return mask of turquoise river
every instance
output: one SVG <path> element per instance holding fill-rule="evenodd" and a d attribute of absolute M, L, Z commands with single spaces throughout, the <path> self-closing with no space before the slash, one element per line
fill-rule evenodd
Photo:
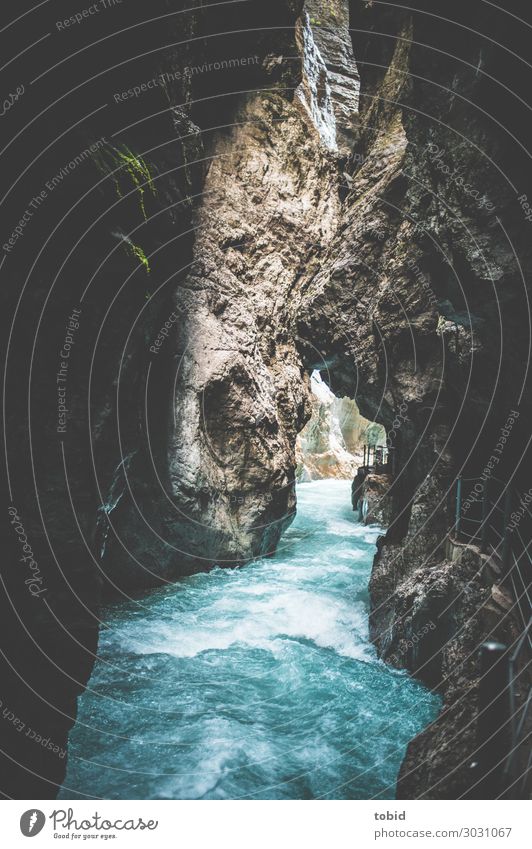
<path fill-rule="evenodd" d="M 257 561 L 238 569 L 214 569 L 151 592 L 140 600 L 110 605 L 104 611 L 97 661 L 86 691 L 80 699 L 78 721 L 71 734 L 67 775 L 59 798 L 150 799 L 335 799 L 394 798 L 397 774 L 409 740 L 437 716 L 440 699 L 406 674 L 380 662 L 368 637 L 368 582 L 379 528 L 360 525 L 350 507 L 350 481 L 326 480 L 298 485 L 298 513 L 273 558 Z"/>

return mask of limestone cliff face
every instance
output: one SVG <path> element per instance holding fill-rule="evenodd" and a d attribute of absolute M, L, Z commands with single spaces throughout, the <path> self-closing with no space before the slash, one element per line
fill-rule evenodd
<path fill-rule="evenodd" d="M 296 439 L 296 479 L 301 482 L 326 478 L 353 479 L 358 468 L 364 463 L 364 445 L 385 444 L 386 436 L 383 428 L 367 420 L 361 415 L 355 402 L 347 397 L 337 398 L 324 382 L 318 371 L 311 374 L 311 417 Z"/>
<path fill-rule="evenodd" d="M 360 449 L 354 438 L 354 433 L 362 419 L 354 402 L 340 409 L 340 402 L 323 382 L 318 372 L 314 372 L 311 377 L 311 417 L 296 439 L 296 479 L 303 482 L 325 478 L 351 479 L 362 461 Z M 348 451 L 343 431 L 350 433 L 352 452 Z"/>
<path fill-rule="evenodd" d="M 321 129 L 323 138 L 330 148 L 345 157 L 351 153 L 358 126 L 360 80 L 350 32 L 350 16 L 349 3 L 344 0 L 306 0 L 303 7 L 303 13 L 296 25 L 297 38 L 304 58 L 302 80 L 296 91 L 296 98 L 300 99 L 315 124 Z"/>
<path fill-rule="evenodd" d="M 299 337 L 328 352 L 332 390 L 355 397 L 363 414 L 386 425 L 394 436 L 398 473 L 390 490 L 390 528 L 379 544 L 371 581 L 371 633 L 381 655 L 392 663 L 412 670 L 442 691 L 445 705 L 440 719 L 411 746 L 399 780 L 400 797 L 451 798 L 469 791 L 474 780 L 469 767 L 474 750 L 478 647 L 489 633 L 512 645 L 512 616 L 488 614 L 483 603 L 494 583 L 480 578 L 471 558 L 448 563 L 444 541 L 452 522 L 452 480 L 459 469 L 478 476 L 491 452 L 495 433 L 518 402 L 530 417 L 529 401 L 521 392 L 526 381 L 526 298 L 513 248 L 530 258 L 509 177 L 517 178 L 510 141 L 481 108 L 509 120 L 506 98 L 479 70 L 505 67 L 504 58 L 470 37 L 471 11 L 440 3 L 443 16 L 451 14 L 464 28 L 457 41 L 453 27 L 436 32 L 435 23 L 422 14 L 383 10 L 368 4 L 360 15 L 367 29 L 389 34 L 385 40 L 358 40 L 363 94 L 358 142 L 350 163 L 342 222 L 318 272 L 305 278 L 298 320 Z M 429 620 L 435 622 L 422 664 L 403 650 L 404 635 Z M 516 432 L 499 471 L 502 477 L 517 465 L 526 443 L 523 432 Z M 437 58 L 429 47 L 453 31 L 459 63 Z M 475 627 L 463 626 L 476 603 Z M 304 340 L 300 346 L 304 362 L 313 362 Z M 510 228 L 514 246 L 506 238 Z"/>
<path fill-rule="evenodd" d="M 347 127 L 356 124 L 358 77 L 347 29 L 347 3 L 332 3 L 318 26 L 312 4 L 305 4 L 295 22 L 293 50 L 299 61 L 291 89 L 271 81 L 271 74 L 287 68 L 283 58 L 268 57 L 263 63 L 264 89 L 241 97 L 226 121 L 226 128 L 211 137 L 202 197 L 193 217 L 194 239 L 192 262 L 172 299 L 171 312 L 177 316 L 166 345 L 171 364 L 157 358 L 151 371 L 156 380 L 162 369 L 173 369 L 165 456 L 160 458 L 160 479 L 166 491 L 141 501 L 145 531 L 138 539 L 138 507 L 128 493 L 111 517 L 119 539 L 108 542 L 103 567 L 119 584 L 144 586 L 216 564 L 237 565 L 257 556 L 271 554 L 295 512 L 295 437 L 310 414 L 308 377 L 299 356 L 296 334 L 296 314 L 301 276 L 313 265 L 337 232 L 341 212 L 339 154 Z"/>

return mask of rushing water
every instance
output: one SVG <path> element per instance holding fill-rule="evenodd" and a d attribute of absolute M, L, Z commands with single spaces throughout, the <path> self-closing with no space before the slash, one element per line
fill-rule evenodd
<path fill-rule="evenodd" d="M 105 611 L 97 663 L 85 694 L 80 700 L 78 721 L 72 733 L 67 775 L 60 798 L 264 798 L 393 798 L 397 773 L 408 741 L 436 716 L 440 701 L 414 680 L 379 661 L 368 639 L 367 584 L 379 529 L 359 525 L 350 507 L 350 482 L 328 480 L 298 486 L 298 516 L 282 540 L 277 556 L 235 570 L 215 569 L 151 593 L 140 602 L 116 604 Z"/>

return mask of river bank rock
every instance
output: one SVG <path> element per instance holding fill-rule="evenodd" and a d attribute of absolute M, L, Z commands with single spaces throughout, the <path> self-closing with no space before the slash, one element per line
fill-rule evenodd
<path fill-rule="evenodd" d="M 392 476 L 388 474 L 370 474 L 365 477 L 360 495 L 362 520 L 367 524 L 378 524 L 385 528 L 391 523 L 393 515 L 393 504 L 390 492 L 393 482 Z"/>

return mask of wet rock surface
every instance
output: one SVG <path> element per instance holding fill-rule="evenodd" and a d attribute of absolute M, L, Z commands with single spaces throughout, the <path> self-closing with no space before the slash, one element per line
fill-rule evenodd
<path fill-rule="evenodd" d="M 128 491 L 112 516 L 118 539 L 108 542 L 103 569 L 122 586 L 145 586 L 215 565 L 239 565 L 257 556 L 271 554 L 295 512 L 295 438 L 310 414 L 308 379 L 298 353 L 295 335 L 295 316 L 302 273 L 335 235 L 341 210 L 336 138 L 335 97 L 325 62 L 341 49 L 350 74 L 341 85 L 352 86 L 356 67 L 342 28 L 340 39 L 332 29 L 318 48 L 310 13 L 305 7 L 295 23 L 293 49 L 299 60 L 300 82 L 290 91 L 279 86 L 242 96 L 228 115 L 230 126 L 210 138 L 209 161 L 202 188 L 203 198 L 193 213 L 194 243 L 190 265 L 171 301 L 172 312 L 180 317 L 171 328 L 165 351 L 175 369 L 165 442 L 166 452 L 157 465 L 168 490 L 166 498 L 158 492 L 152 502 L 144 497 L 147 481 L 139 480 L 144 531 L 139 539 L 136 491 Z M 168 365 L 156 356 L 151 373 L 154 380 Z M 336 66 L 335 85 L 342 83 L 342 66 Z M 342 105 L 344 120 L 348 119 L 345 101 Z"/>
<path fill-rule="evenodd" d="M 365 524 L 378 524 L 385 528 L 389 526 L 393 518 L 393 504 L 389 493 L 393 483 L 393 478 L 388 474 L 370 474 L 366 476 L 357 499 L 360 503 L 360 507 L 361 517 Z"/>

